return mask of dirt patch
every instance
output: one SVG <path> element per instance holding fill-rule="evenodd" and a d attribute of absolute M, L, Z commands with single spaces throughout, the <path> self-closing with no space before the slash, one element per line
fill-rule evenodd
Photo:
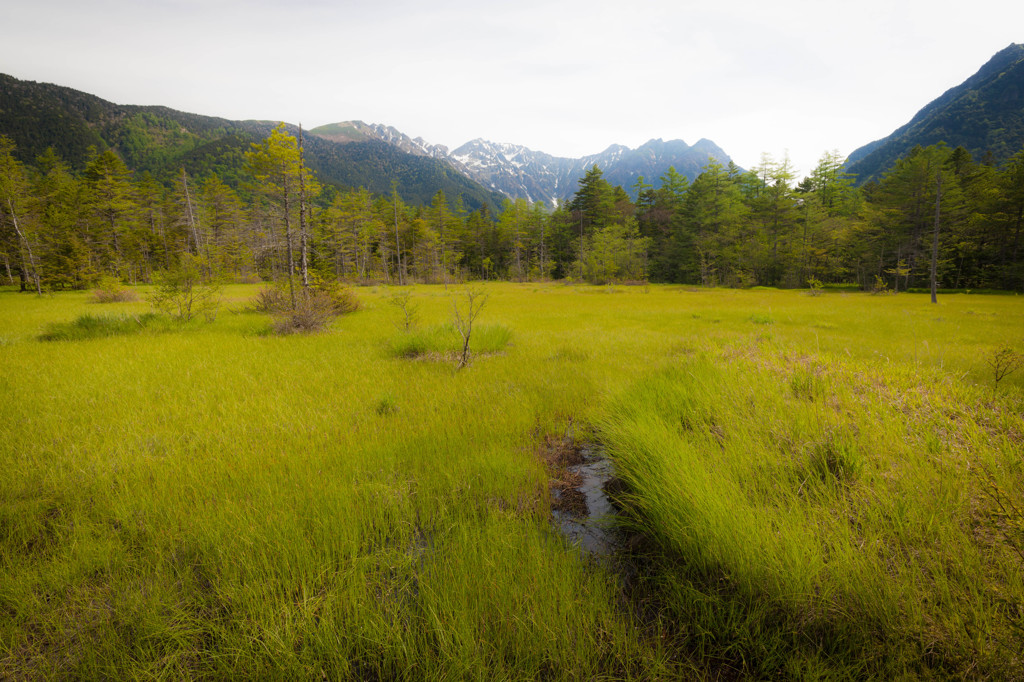
<path fill-rule="evenodd" d="M 559 438 L 548 435 L 537 449 L 538 458 L 545 464 L 549 477 L 549 487 L 552 494 L 551 506 L 552 512 L 560 512 L 576 517 L 587 516 L 588 508 L 585 494 L 579 490 L 583 482 L 582 476 L 569 468 L 584 464 L 585 459 L 582 446 L 569 438 Z"/>

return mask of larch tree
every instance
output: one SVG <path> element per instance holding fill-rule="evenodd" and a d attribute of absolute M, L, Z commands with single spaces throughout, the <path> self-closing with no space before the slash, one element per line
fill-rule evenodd
<path fill-rule="evenodd" d="M 107 269 L 117 277 L 132 276 L 132 225 L 137 206 L 134 187 L 131 178 L 131 173 L 119 156 L 110 149 L 95 154 L 85 168 L 85 207 L 92 221 L 91 239 L 107 250 Z"/>
<path fill-rule="evenodd" d="M 294 281 L 296 265 L 294 251 L 294 214 L 300 203 L 300 176 L 304 184 L 310 172 L 303 167 L 300 151 L 295 137 L 287 132 L 285 124 L 281 123 L 259 144 L 253 143 L 251 150 L 245 154 L 248 171 L 257 184 L 255 188 L 260 197 L 272 206 L 283 228 L 285 245 L 285 265 L 291 308 L 296 309 L 295 285 Z"/>

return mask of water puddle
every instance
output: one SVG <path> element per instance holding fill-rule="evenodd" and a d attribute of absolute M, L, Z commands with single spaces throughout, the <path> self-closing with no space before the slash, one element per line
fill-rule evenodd
<path fill-rule="evenodd" d="M 577 462 L 565 467 L 564 472 L 553 484 L 552 524 L 573 544 L 579 546 L 585 553 L 597 557 L 606 557 L 612 555 L 619 544 L 613 521 L 617 511 L 606 492 L 606 486 L 614 477 L 614 465 L 600 449 L 588 444 L 581 444 L 578 448 Z"/>

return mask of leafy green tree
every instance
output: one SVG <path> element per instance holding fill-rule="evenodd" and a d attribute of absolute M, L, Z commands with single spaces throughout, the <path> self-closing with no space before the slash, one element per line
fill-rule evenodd
<path fill-rule="evenodd" d="M 585 250 L 586 260 L 580 265 L 585 279 L 591 283 L 602 284 L 618 281 L 641 281 L 646 279 L 647 252 L 650 244 L 650 239 L 640 235 L 635 218 L 619 223 L 614 223 L 598 229 L 590 236 Z"/>
<path fill-rule="evenodd" d="M 531 265 L 531 275 L 542 280 L 550 277 L 553 264 L 551 260 L 549 251 L 550 225 L 550 219 L 544 202 L 535 202 L 530 209 L 528 217 L 528 229 L 529 239 L 532 246 Z"/>
<path fill-rule="evenodd" d="M 200 315 L 213 319 L 219 306 L 220 288 L 214 283 L 209 275 L 210 268 L 202 259 L 186 251 L 179 254 L 177 263 L 163 272 L 159 279 L 157 287 L 150 299 L 153 306 L 182 322 L 187 322 Z"/>
<path fill-rule="evenodd" d="M 451 210 L 443 190 L 438 190 L 426 212 L 426 216 L 430 229 L 433 233 L 433 281 L 443 281 L 446 285 L 458 268 L 462 255 L 459 249 L 463 235 L 463 224 L 458 215 Z"/>
<path fill-rule="evenodd" d="M 692 248 L 692 240 L 686 232 L 682 210 L 690 183 L 686 177 L 678 173 L 674 167 L 670 167 L 660 178 L 661 186 L 650 194 L 648 207 L 641 218 L 638 205 L 638 218 L 641 234 L 650 239 L 654 254 L 651 260 L 651 278 L 659 281 L 683 281 L 682 266 Z"/>

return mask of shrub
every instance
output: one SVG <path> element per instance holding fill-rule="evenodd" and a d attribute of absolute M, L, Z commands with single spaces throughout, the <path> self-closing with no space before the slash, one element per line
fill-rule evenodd
<path fill-rule="evenodd" d="M 357 311 L 360 307 L 359 301 L 352 291 L 334 281 L 321 279 L 313 274 L 309 289 L 297 287 L 294 293 L 297 307 L 301 307 L 302 303 L 313 297 L 318 308 L 328 305 L 334 315 L 342 315 Z M 251 303 L 254 311 L 262 313 L 287 315 L 291 313 L 291 296 L 283 285 L 279 284 L 261 289 Z"/>
<path fill-rule="evenodd" d="M 358 311 L 361 307 L 358 299 L 350 288 L 342 286 L 338 282 L 331 280 L 327 280 L 311 284 L 311 289 L 318 294 L 326 297 L 330 302 L 335 315 L 343 315 Z"/>
<path fill-rule="evenodd" d="M 309 273 L 309 291 L 322 294 L 329 298 L 336 315 L 342 315 L 354 312 L 360 309 L 359 301 L 351 289 L 342 285 L 335 279 L 322 276 L 314 271 Z M 300 295 L 297 289 L 296 296 Z"/>
<path fill-rule="evenodd" d="M 322 331 L 327 327 L 336 315 L 336 301 L 329 295 L 320 291 L 313 290 L 303 294 L 297 294 L 295 309 L 288 309 L 278 314 L 274 327 L 275 332 L 279 334 L 304 333 L 314 333 Z"/>
<path fill-rule="evenodd" d="M 138 294 L 127 287 L 114 277 L 107 276 L 102 278 L 92 293 L 92 302 L 99 303 L 132 302 L 140 300 Z"/>
<path fill-rule="evenodd" d="M 286 312 L 290 306 L 288 297 L 283 290 L 277 287 L 265 287 L 259 291 L 251 302 L 253 310 L 260 313 L 274 314 Z"/>
<path fill-rule="evenodd" d="M 410 332 L 416 327 L 418 316 L 419 304 L 412 301 L 411 292 L 407 291 L 403 291 L 395 294 L 389 298 L 389 303 L 397 308 L 401 311 L 403 317 L 402 322 L 402 327 L 405 332 Z"/>
<path fill-rule="evenodd" d="M 152 305 L 181 322 L 187 322 L 200 314 L 212 321 L 215 317 L 220 303 L 220 288 L 203 275 L 204 260 L 186 253 L 182 255 L 177 266 L 162 273 L 158 281 L 158 287 L 150 298 Z"/>

